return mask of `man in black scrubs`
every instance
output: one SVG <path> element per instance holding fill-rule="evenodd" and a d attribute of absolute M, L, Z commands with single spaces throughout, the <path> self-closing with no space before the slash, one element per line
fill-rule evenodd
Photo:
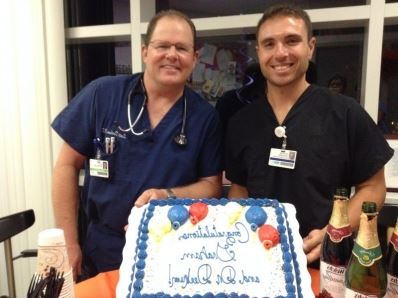
<path fill-rule="evenodd" d="M 315 47 L 315 39 L 312 35 L 311 22 L 306 12 L 297 7 L 282 5 L 267 9 L 258 23 L 256 35 L 257 39 L 257 52 L 261 70 L 267 81 L 266 93 L 263 98 L 248 105 L 233 116 L 229 123 L 226 140 L 226 176 L 232 183 L 229 198 L 262 197 L 272 198 L 295 205 L 308 263 L 319 260 L 320 247 L 332 209 L 332 200 L 334 191 L 338 186 L 355 187 L 355 193 L 349 204 L 349 216 L 351 225 L 355 230 L 358 226 L 362 201 L 375 201 L 379 208 L 383 205 L 386 191 L 384 173 L 384 165 L 392 157 L 393 152 L 366 111 L 353 99 L 307 82 L 305 75 Z"/>

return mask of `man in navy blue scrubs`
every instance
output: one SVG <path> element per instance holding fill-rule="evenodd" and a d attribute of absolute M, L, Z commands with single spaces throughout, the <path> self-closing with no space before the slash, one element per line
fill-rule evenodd
<path fill-rule="evenodd" d="M 75 274 L 89 277 L 101 272 L 119 268 L 122 258 L 122 250 L 125 242 L 124 227 L 131 209 L 134 205 L 141 206 L 153 199 L 165 199 L 170 197 L 208 198 L 221 196 L 221 129 L 217 113 L 207 102 L 185 85 L 193 69 L 197 59 L 195 44 L 196 31 L 192 21 L 182 13 L 170 10 L 159 13 L 149 22 L 145 43 L 142 47 L 143 60 L 146 66 L 144 73 L 140 74 L 99 78 L 86 86 L 57 117 L 52 124 L 53 129 L 64 139 L 64 143 L 54 169 L 52 194 L 56 225 L 65 231 L 69 258 Z M 78 242 L 77 211 L 80 205 L 88 218 L 87 235 L 82 249 Z M 78 201 L 78 172 L 84 167 L 85 173 L 82 201 Z"/>

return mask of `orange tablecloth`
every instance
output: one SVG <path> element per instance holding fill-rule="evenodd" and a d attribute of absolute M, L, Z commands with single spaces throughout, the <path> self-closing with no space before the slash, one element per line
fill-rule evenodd
<path fill-rule="evenodd" d="M 119 277 L 119 270 L 109 271 L 110 272 L 101 273 L 94 277 L 83 282 L 79 283 L 75 285 L 75 298 L 110 298 L 115 297 L 116 287 Z M 312 279 L 312 289 L 317 296 L 319 292 L 319 270 L 308 268 Z"/>
<path fill-rule="evenodd" d="M 98 274 L 97 276 L 76 284 L 75 287 L 75 298 L 109 298 L 116 297 L 116 286 L 119 279 L 119 270 L 113 270 L 115 271 L 110 271 Z"/>

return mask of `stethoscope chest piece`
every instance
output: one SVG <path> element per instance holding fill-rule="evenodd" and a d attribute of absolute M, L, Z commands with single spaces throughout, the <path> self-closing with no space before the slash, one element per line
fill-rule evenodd
<path fill-rule="evenodd" d="M 187 138 L 185 134 L 181 133 L 177 135 L 176 135 L 174 139 L 175 142 L 180 146 L 186 146 L 187 144 Z"/>

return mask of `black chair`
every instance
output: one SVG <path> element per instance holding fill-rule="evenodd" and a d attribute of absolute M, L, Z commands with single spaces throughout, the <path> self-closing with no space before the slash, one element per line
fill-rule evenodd
<path fill-rule="evenodd" d="M 6 264 L 7 278 L 9 294 L 12 298 L 16 297 L 16 293 L 14 273 L 13 260 L 22 257 L 26 257 L 33 256 L 37 255 L 37 250 L 28 250 L 24 251 L 17 257 L 13 258 L 12 251 L 11 238 L 16 235 L 23 231 L 32 226 L 35 221 L 34 211 L 31 209 L 28 210 L 24 211 L 13 214 L 0 218 L 0 242 L 4 242 L 4 247 Z"/>

